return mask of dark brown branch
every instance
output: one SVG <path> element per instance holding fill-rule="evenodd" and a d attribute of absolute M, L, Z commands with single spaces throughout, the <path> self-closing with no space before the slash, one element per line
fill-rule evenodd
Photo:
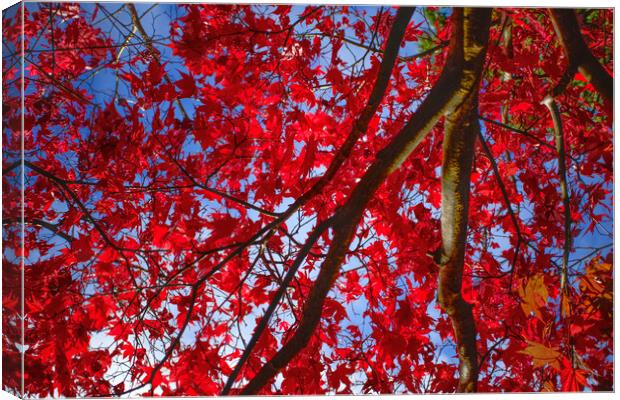
<path fill-rule="evenodd" d="M 349 155 L 357 141 L 367 129 L 371 119 L 374 115 L 385 94 L 395 60 L 398 54 L 398 49 L 400 45 L 400 41 L 396 44 L 390 42 L 396 41 L 396 37 L 392 39 L 388 38 L 386 45 L 384 58 L 370 96 L 366 106 L 354 123 L 352 130 L 343 144 L 337 152 L 324 175 L 306 192 L 302 195 L 273 221 L 258 231 L 249 241 L 254 241 L 261 237 L 265 240 L 274 233 L 276 228 L 285 221 L 296 211 L 324 189 L 324 188 L 331 180 Z M 408 8 L 405 8 L 401 13 L 401 19 L 406 21 L 400 21 L 398 16 L 394 23 L 395 29 L 398 24 L 398 31 L 393 29 L 394 35 L 398 34 L 402 37 L 408 22 L 406 14 Z"/>
<path fill-rule="evenodd" d="M 25 161 L 24 166 L 28 167 L 42 176 L 44 176 L 54 182 L 60 187 L 70 196 L 72 200 L 84 215 L 85 219 L 92 224 L 95 229 L 106 243 L 118 251 L 125 250 L 116 244 L 103 229 L 95 219 L 85 205 L 68 185 L 67 182 L 62 179 L 32 163 Z"/>
<path fill-rule="evenodd" d="M 527 137 L 535 141 L 541 145 L 550 149 L 554 149 L 554 146 L 548 143 L 533 135 L 526 130 L 522 129 L 506 124 L 505 123 L 488 118 L 481 115 L 479 118 L 484 121 L 489 123 L 503 128 L 513 132 L 518 133 Z"/>
<path fill-rule="evenodd" d="M 289 209 L 293 211 L 320 192 L 331 180 L 348 157 L 359 138 L 365 133 L 372 118 L 375 115 L 378 108 L 385 95 L 392 71 L 395 64 L 401 42 L 406 28 L 415 8 L 401 7 L 398 12 L 385 47 L 383 60 L 379 69 L 378 74 L 371 93 L 366 105 L 354 123 L 351 131 L 345 141 L 337 152 L 324 175 L 306 192 L 299 198 L 295 202 Z"/>
<path fill-rule="evenodd" d="M 313 36 L 325 37 L 340 38 L 344 42 L 360 48 L 365 49 L 374 53 L 385 54 L 384 50 L 377 48 L 373 46 L 362 43 L 350 38 L 344 37 L 340 37 L 335 35 L 331 35 L 323 33 L 303 33 L 298 36 L 305 37 L 315 37 Z M 398 56 L 397 59 L 398 61 L 403 62 L 411 61 L 416 59 L 421 58 L 434 53 L 448 46 L 450 42 L 444 41 L 431 48 L 409 56 Z"/>
<path fill-rule="evenodd" d="M 121 393 L 115 393 L 115 396 L 119 397 L 136 391 L 150 385 L 167 360 L 171 357 L 174 350 L 180 343 L 182 337 L 190 323 L 198 295 L 198 291 L 202 283 L 197 283 L 192 286 L 189 304 L 183 324 L 177 334 L 172 340 L 165 352 L 163 357 L 153 368 L 147 380 L 139 385 Z M 97 395 L 93 397 L 103 397 L 107 395 Z"/>
<path fill-rule="evenodd" d="M 45 53 L 56 52 L 54 53 L 65 52 L 74 52 L 91 50 L 106 49 L 114 49 L 137 46 L 146 45 L 146 42 L 140 40 L 133 43 L 126 43 L 107 45 L 96 45 L 80 47 L 56 47 L 52 50 L 53 49 L 27 49 L 25 52 L 28 54 Z M 151 43 L 165 44 L 169 38 L 168 37 L 160 39 L 154 40 L 156 39 L 151 40 Z M 17 55 L 20 53 L 14 53 L 13 55 Z"/>
<path fill-rule="evenodd" d="M 17 161 L 16 161 L 10 164 L 5 168 L 2 171 L 2 175 L 6 175 L 7 174 L 13 170 L 21 166 L 21 160 Z"/>
<path fill-rule="evenodd" d="M 267 35 L 275 35 L 280 34 L 286 32 L 288 37 L 290 36 L 296 26 L 303 22 L 310 16 L 315 13 L 324 8 L 324 6 L 317 6 L 311 10 L 306 13 L 302 15 L 293 23 L 286 27 L 276 30 L 268 30 L 248 29 L 248 31 L 237 32 L 232 34 L 240 34 L 248 32 Z M 285 40 L 284 45 L 287 41 Z"/>
<path fill-rule="evenodd" d="M 550 17 L 559 40 L 566 53 L 569 65 L 568 70 L 568 74 L 580 71 L 605 99 L 611 105 L 613 101 L 613 78 L 594 56 L 587 45 L 581 33 L 575 12 L 571 9 L 562 9 L 558 8 L 549 10 Z"/>
<path fill-rule="evenodd" d="M 198 187 L 206 191 L 217 195 L 231 201 L 239 204 L 247 208 L 272 217 L 278 217 L 280 214 L 276 212 L 272 212 L 270 211 L 243 200 L 235 197 L 225 192 L 208 186 L 197 181 L 177 159 L 164 149 L 168 155 L 170 159 L 181 171 L 191 182 L 194 186 Z"/>
<path fill-rule="evenodd" d="M 384 96 L 387 88 L 405 30 L 414 11 L 414 8 L 401 7 L 398 11 L 387 41 L 385 49 L 385 55 L 382 62 L 372 91 L 366 106 L 356 121 L 351 132 L 339 150 L 326 172 L 314 186 L 294 203 L 285 214 L 291 213 L 320 191 L 326 186 L 349 155 L 353 147 L 361 135 L 365 133 L 369 124 Z M 333 220 L 329 219 L 317 226 L 306 242 L 287 274 L 283 282 L 256 329 L 249 343 L 222 391 L 222 395 L 228 394 L 256 342 L 266 327 L 282 296 L 316 240 L 328 228 Z"/>
<path fill-rule="evenodd" d="M 294 277 L 313 246 L 324 232 L 331 226 L 333 220 L 329 219 L 317 225 L 308 238 L 284 277 L 276 293 L 254 331 L 250 340 L 246 346 L 242 355 L 230 376 L 228 378 L 221 395 L 227 395 L 230 391 L 243 366 L 249 357 L 256 344 L 267 327 L 272 316 Z"/>
<path fill-rule="evenodd" d="M 577 265 L 585 260 L 587 260 L 592 256 L 602 251 L 603 250 L 613 246 L 613 243 L 608 243 L 608 244 L 598 247 L 593 250 L 584 256 L 578 259 L 573 261 L 569 266 L 569 268 L 571 268 Z"/>
<path fill-rule="evenodd" d="M 145 44 L 145 46 L 151 55 L 157 62 L 161 64 L 160 59 L 160 52 L 154 47 L 152 38 L 147 34 L 141 22 L 141 20 L 134 5 L 131 2 L 126 5 L 131 16 L 132 22 L 134 26 L 137 30 Z M 189 117 L 185 109 L 180 100 L 181 99 L 176 98 L 175 101 L 177 104 L 181 113 L 186 120 L 190 118 Z M 164 78 L 167 83 L 170 84 L 172 83 L 166 71 L 164 74 Z"/>
<path fill-rule="evenodd" d="M 72 89 L 64 84 L 58 80 L 51 74 L 47 72 L 33 61 L 25 57 L 24 58 L 25 62 L 29 64 L 45 77 L 51 81 L 49 82 L 44 82 L 58 88 L 67 94 L 78 100 L 91 105 L 95 105 L 91 101 L 87 99 L 83 96 L 77 91 Z"/>
<path fill-rule="evenodd" d="M 486 360 L 497 347 L 504 342 L 509 339 L 508 330 L 506 326 L 504 336 L 497 341 L 490 347 L 488 349 L 481 357 L 479 362 L 478 369 L 480 371 L 484 365 L 484 363 Z"/>
<path fill-rule="evenodd" d="M 501 127 L 505 129 L 522 135 L 536 142 L 542 146 L 546 148 L 550 149 L 554 151 L 556 150 L 555 146 L 537 137 L 529 132 L 531 128 L 534 124 L 527 128 L 520 128 L 498 121 L 479 115 L 479 119 L 485 122 Z M 578 163 L 578 160 L 568 154 L 567 155 L 573 162 Z M 535 121 L 536 124 L 539 121 Z"/>
<path fill-rule="evenodd" d="M 61 231 L 58 224 L 54 224 L 50 222 L 36 218 L 25 218 L 24 221 L 25 224 L 39 226 L 48 230 L 52 232 L 66 241 L 69 242 L 76 240 L 76 238 L 66 233 Z M 8 225 L 17 223 L 21 223 L 21 218 L 7 218 L 2 220 L 2 225 Z"/>
<path fill-rule="evenodd" d="M 516 213 L 513 209 L 506 187 L 501 177 L 497 163 L 491 152 L 485 139 L 481 131 L 478 129 L 478 134 L 483 149 L 490 162 L 497 182 L 510 217 L 515 229 L 515 232 L 517 236 L 517 243 L 515 247 L 515 252 L 510 269 L 505 273 L 510 273 L 512 274 L 515 268 L 522 242 L 524 241 Z M 509 286 L 512 287 L 512 278 Z M 503 272 L 500 277 L 506 275 Z"/>
<path fill-rule="evenodd" d="M 399 57 L 400 62 L 401 61 L 410 61 L 418 59 L 434 53 L 448 46 L 450 42 L 446 41 L 442 42 L 437 45 L 433 47 L 418 53 L 414 54 L 410 56 L 405 56 Z"/>
<path fill-rule="evenodd" d="M 411 119 L 388 145 L 378 153 L 377 157 L 353 190 L 347 201 L 334 215 L 334 236 L 327 255 L 320 268 L 319 274 L 305 302 L 301 319 L 297 329 L 290 339 L 258 372 L 243 390 L 241 394 L 255 394 L 263 387 L 305 347 L 312 336 L 320 320 L 324 301 L 336 278 L 341 264 L 347 252 L 367 204 L 379 187 L 391 172 L 398 168 L 424 138 L 442 115 L 448 114 L 458 107 L 477 87 L 487 47 L 491 9 L 454 9 L 454 27 L 448 60 L 436 84 Z"/>
<path fill-rule="evenodd" d="M 516 233 L 520 236 L 521 232 L 519 223 L 510 201 L 506 187 L 503 182 L 500 175 L 498 166 L 496 161 L 492 154 L 484 137 L 481 131 L 478 131 L 478 133 L 482 147 L 486 155 L 490 162 L 499 187 L 507 207 L 510 217 L 515 229 Z"/>

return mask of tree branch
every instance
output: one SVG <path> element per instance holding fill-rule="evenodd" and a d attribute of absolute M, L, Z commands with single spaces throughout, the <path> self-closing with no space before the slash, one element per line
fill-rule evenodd
<path fill-rule="evenodd" d="M 322 190 L 330 181 L 347 158 L 358 139 L 366 131 L 371 120 L 385 95 L 387 88 L 405 30 L 414 11 L 412 7 L 400 7 L 386 43 L 385 54 L 369 99 L 365 107 L 355 122 L 351 132 L 336 154 L 327 171 L 311 189 L 303 194 L 284 214 L 288 215 Z M 248 358 L 252 349 L 267 326 L 270 318 L 291 281 L 314 243 L 333 221 L 329 219 L 318 225 L 309 237 L 297 258 L 289 270 L 283 282 L 256 329 L 249 343 L 231 375 L 229 377 L 223 390 L 222 395 L 228 394 L 243 365 Z"/>
<path fill-rule="evenodd" d="M 449 42 L 444 41 L 428 49 L 412 55 L 408 56 L 398 56 L 397 59 L 400 62 L 406 62 L 421 58 L 434 53 L 448 46 Z M 365 49 L 374 53 L 385 54 L 385 51 L 379 48 L 359 42 L 353 39 L 346 37 L 339 37 L 344 42 L 360 48 Z M 335 35 L 331 35 L 323 33 L 302 33 L 297 36 L 304 37 L 313 37 L 317 36 L 322 37 L 326 37 L 339 38 Z"/>
<path fill-rule="evenodd" d="M 328 219 L 317 225 L 296 257 L 293 263 L 288 270 L 277 291 L 260 321 L 254 331 L 253 334 L 236 366 L 227 380 L 221 395 L 227 395 L 230 391 L 244 364 L 247 360 L 256 344 L 267 327 L 273 314 L 298 270 L 309 253 L 312 247 L 320 237 L 332 224 L 332 220 Z"/>
<path fill-rule="evenodd" d="M 558 172 L 560 179 L 560 188 L 564 211 L 564 240 L 560 287 L 561 291 L 561 313 L 563 317 L 566 316 L 564 310 L 564 297 L 567 293 L 568 265 L 572 242 L 571 227 L 570 197 L 568 187 L 566 169 L 566 155 L 563 128 L 559 110 L 555 100 L 550 96 L 546 96 L 542 103 L 548 108 L 552 118 L 554 127 L 554 133 L 558 158 Z"/>
<path fill-rule="evenodd" d="M 442 243 L 439 261 L 438 294 L 438 302 L 451 319 L 460 362 L 459 367 L 459 375 L 458 392 L 476 392 L 478 369 L 476 345 L 476 328 L 471 305 L 463 299 L 461 291 L 467 239 L 470 183 L 475 142 L 480 130 L 477 114 L 477 97 L 472 97 L 455 112 L 448 116 L 444 135 L 443 148 L 441 216 L 441 231 Z"/>
<path fill-rule="evenodd" d="M 594 56 L 588 47 L 580 31 L 579 24 L 574 10 L 570 9 L 553 8 L 548 10 L 550 17 L 559 40 L 566 53 L 569 65 L 567 73 L 572 77 L 577 70 L 582 73 L 605 99 L 609 108 L 613 101 L 613 78 Z M 554 96 L 558 94 L 554 92 Z"/>
<path fill-rule="evenodd" d="M 484 121 L 489 123 L 503 128 L 513 132 L 518 133 L 527 137 L 535 141 L 541 145 L 551 149 L 555 148 L 550 144 L 533 135 L 526 130 L 515 127 L 480 115 L 479 118 Z"/>
<path fill-rule="evenodd" d="M 160 52 L 154 47 L 153 42 L 151 38 L 147 33 L 141 23 L 141 20 L 134 5 L 131 2 L 126 5 L 131 16 L 132 22 L 134 26 L 137 30 L 145 44 L 145 46 L 149 52 L 157 62 L 161 64 L 160 59 Z M 190 118 L 189 117 L 186 111 L 179 98 L 176 98 L 175 101 L 177 104 L 181 113 L 186 120 Z M 164 74 L 164 78 L 167 83 L 170 84 L 172 83 L 166 71 Z"/>
<path fill-rule="evenodd" d="M 25 224 L 39 226 L 46 229 L 50 231 L 56 235 L 62 238 L 69 243 L 77 239 L 76 238 L 64 232 L 59 229 L 59 225 L 43 220 L 36 218 L 25 218 L 24 221 Z M 6 218 L 2 220 L 2 225 L 8 225 L 16 223 L 21 223 L 21 218 Z"/>
<path fill-rule="evenodd" d="M 491 152 L 485 139 L 481 131 L 478 129 L 478 134 L 483 149 L 491 164 L 495 177 L 508 211 L 509 215 L 514 226 L 517 237 L 517 243 L 515 249 L 515 253 L 512 262 L 510 270 L 500 275 L 503 276 L 507 273 L 513 273 L 518 257 L 521 245 L 524 240 L 516 214 L 512 207 L 506 187 L 501 177 L 497 163 Z M 510 288 L 512 287 L 512 277 L 511 275 Z"/>
<path fill-rule="evenodd" d="M 385 95 L 393 67 L 395 64 L 402 39 L 406 28 L 415 8 L 405 7 L 401 7 L 398 11 L 396 17 L 385 46 L 384 55 L 379 71 L 369 98 L 366 105 L 354 123 L 351 131 L 342 145 L 337 152 L 324 175 L 306 192 L 296 200 L 290 209 L 294 211 L 301 205 L 321 191 L 331 180 L 348 157 L 359 138 L 365 133 L 372 118 L 376 112 Z"/>
<path fill-rule="evenodd" d="M 549 109 L 553 122 L 557 153 L 558 153 L 558 172 L 560 179 L 560 188 L 564 211 L 564 241 L 561 272 L 560 289 L 560 319 L 566 321 L 568 327 L 567 334 L 568 347 L 573 368 L 575 368 L 578 358 L 575 350 L 574 339 L 572 335 L 570 326 L 571 322 L 572 306 L 570 299 L 570 286 L 568 282 L 569 257 L 572 246 L 572 238 L 571 227 L 572 221 L 570 207 L 570 198 L 567 179 L 566 166 L 566 154 L 563 128 L 560 113 L 557 104 L 552 96 L 546 96 L 542 103 Z"/>
<path fill-rule="evenodd" d="M 320 268 L 319 274 L 304 305 L 302 316 L 298 328 L 287 343 L 264 365 L 241 392 L 241 394 L 256 394 L 266 384 L 306 346 L 320 320 L 324 301 L 335 280 L 366 206 L 376 191 L 390 173 L 397 169 L 423 139 L 443 114 L 449 114 L 463 102 L 477 86 L 486 52 L 491 13 L 490 9 L 475 8 L 477 9 L 454 9 L 454 27 L 448 60 L 436 84 L 411 119 L 388 145 L 378 153 L 377 157 L 353 190 L 345 204 L 337 210 L 334 216 L 334 236 L 326 257 Z"/>

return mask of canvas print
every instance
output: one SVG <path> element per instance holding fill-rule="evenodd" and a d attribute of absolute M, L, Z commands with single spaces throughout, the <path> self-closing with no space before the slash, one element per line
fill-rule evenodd
<path fill-rule="evenodd" d="M 457 393 L 462 392 L 613 392 L 613 9 L 397 6 L 63 2 L 25 2 L 3 10 L 2 285 L 2 389 L 19 397 L 91 397 Z"/>

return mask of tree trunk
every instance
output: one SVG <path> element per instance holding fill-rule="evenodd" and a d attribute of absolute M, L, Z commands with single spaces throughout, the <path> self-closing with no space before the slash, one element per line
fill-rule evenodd
<path fill-rule="evenodd" d="M 459 376 L 458 392 L 475 392 L 478 374 L 476 343 L 476 328 L 471 305 L 464 300 L 461 291 L 467 237 L 470 181 L 475 142 L 480 130 L 477 114 L 477 99 L 473 95 L 454 113 L 447 117 L 443 145 L 441 217 L 441 234 L 442 238 L 441 255 L 437 261 L 440 269 L 438 283 L 438 302 L 451 319 L 460 363 L 459 368 Z"/>

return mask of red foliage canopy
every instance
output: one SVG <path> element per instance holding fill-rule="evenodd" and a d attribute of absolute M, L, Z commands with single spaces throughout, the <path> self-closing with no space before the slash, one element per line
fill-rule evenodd
<path fill-rule="evenodd" d="M 28 3 L 4 13 L 3 84 L 3 331 L 4 390 L 31 396 L 90 396 L 127 394 L 208 395 L 223 393 L 391 393 L 477 391 L 555 391 L 612 390 L 612 137 L 611 126 L 612 10 L 465 9 L 316 6 L 152 5 Z"/>

